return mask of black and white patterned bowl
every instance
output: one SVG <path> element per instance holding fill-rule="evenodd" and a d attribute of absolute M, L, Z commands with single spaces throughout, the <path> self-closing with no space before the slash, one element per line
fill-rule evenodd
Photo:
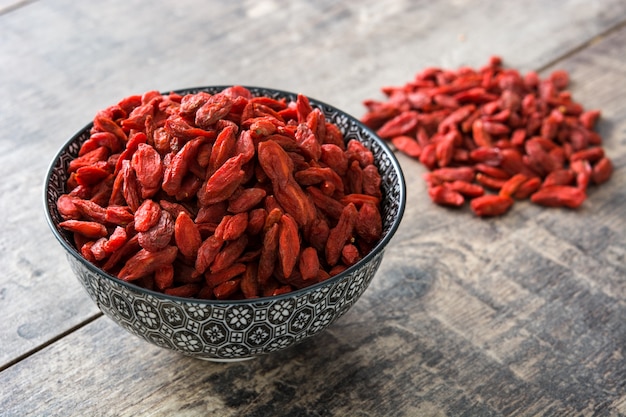
<path fill-rule="evenodd" d="M 129 332 L 155 345 L 197 358 L 216 361 L 230 361 L 243 360 L 289 347 L 324 330 L 347 311 L 361 296 L 373 278 L 381 262 L 385 248 L 399 226 L 405 207 L 405 183 L 398 161 L 385 143 L 370 130 L 353 117 L 329 105 L 310 98 L 311 105 L 321 109 L 328 121 L 339 125 L 346 140 L 356 139 L 372 151 L 382 179 L 383 197 L 382 205 L 383 237 L 369 254 L 347 270 L 323 282 L 284 295 L 247 300 L 225 301 L 191 299 L 165 295 L 122 281 L 91 264 L 74 247 L 71 235 L 58 227 L 61 217 L 56 207 L 56 199 L 64 193 L 69 162 L 76 157 L 82 143 L 88 139 L 92 124 L 87 125 L 72 137 L 60 150 L 51 164 L 45 181 L 44 200 L 47 219 L 53 233 L 65 250 L 71 268 L 90 296 L 104 314 Z M 267 88 L 247 87 L 253 95 L 296 100 L 297 94 Z M 199 91 L 217 93 L 228 86 L 214 86 L 175 91 L 180 94 L 195 93 Z"/>

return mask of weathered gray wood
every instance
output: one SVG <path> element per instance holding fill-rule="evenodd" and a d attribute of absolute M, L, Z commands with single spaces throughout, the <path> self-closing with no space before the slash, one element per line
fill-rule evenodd
<path fill-rule="evenodd" d="M 9 13 L 32 2 L 34 0 L 0 0 L 0 14 L 4 14 Z"/>
<path fill-rule="evenodd" d="M 537 68 L 619 23 L 626 11 L 624 2 L 608 0 L 582 6 L 576 2 L 519 2 L 508 4 L 477 2 L 346 2 L 256 2 L 204 4 L 193 0 L 144 4 L 138 1 L 76 2 L 60 0 L 28 3 L 0 17 L 0 88 L 5 98 L 0 104 L 3 153 L 0 157 L 2 203 L 0 209 L 4 222 L 0 245 L 3 249 L 0 312 L 7 319 L 0 322 L 0 364 L 7 363 L 97 313 L 72 276 L 43 219 L 40 186 L 47 167 L 58 147 L 99 110 L 127 95 L 154 89 L 166 90 L 199 85 L 239 83 L 298 91 L 336 105 L 357 116 L 363 113 L 362 99 L 378 96 L 380 85 L 405 83 L 423 66 L 482 65 L 490 54 L 501 53 L 509 64 L 525 69 Z"/>
<path fill-rule="evenodd" d="M 626 32 L 623 26 L 588 46 L 589 41 L 626 20 L 626 4 L 620 1 L 568 2 L 288 2 L 255 1 L 232 3 L 114 1 L 104 3 L 54 0 L 29 4 L 0 16 L 0 133 L 1 214 L 4 229 L 0 237 L 0 368 L 18 361 L 0 373 L 0 415 L 194 415 L 205 413 L 233 415 L 626 415 L 625 358 L 626 268 L 626 104 L 624 100 Z M 478 220 L 467 211 L 442 210 L 427 199 L 420 165 L 400 155 L 409 188 L 409 202 L 403 223 L 371 287 L 351 311 L 324 334 L 289 351 L 242 364 L 216 365 L 181 357 L 145 344 L 101 318 L 63 337 L 64 333 L 99 314 L 70 272 L 42 217 L 41 188 L 44 173 L 57 148 L 99 109 L 129 94 L 201 85 L 239 83 L 299 91 L 361 115 L 361 100 L 378 96 L 380 85 L 405 83 L 423 66 L 482 65 L 490 54 L 501 54 L 507 64 L 526 70 L 540 68 L 572 50 L 576 52 L 555 66 L 571 71 L 573 96 L 589 108 L 602 108 L 604 117 L 598 127 L 617 170 L 609 183 L 591 190 L 581 211 L 549 210 L 520 202 L 502 219 Z M 22 356 L 52 341 L 52 345 L 20 361 Z"/>

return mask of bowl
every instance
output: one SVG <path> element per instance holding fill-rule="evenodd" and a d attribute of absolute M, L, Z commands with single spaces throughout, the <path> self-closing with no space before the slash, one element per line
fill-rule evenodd
<path fill-rule="evenodd" d="M 62 219 L 56 206 L 57 197 L 65 193 L 68 166 L 71 160 L 77 157 L 81 144 L 89 138 L 92 122 L 80 130 L 61 148 L 49 167 L 44 186 L 45 211 L 51 231 L 65 251 L 70 267 L 90 297 L 104 314 L 127 331 L 157 346 L 200 359 L 222 362 L 245 360 L 287 348 L 321 332 L 346 313 L 365 291 L 378 270 L 386 247 L 399 226 L 404 211 L 406 190 L 402 171 L 393 153 L 375 133 L 351 116 L 332 106 L 310 98 L 311 107 L 321 109 L 327 121 L 337 124 L 347 141 L 355 138 L 372 152 L 382 180 L 382 211 L 383 235 L 370 252 L 359 261 L 339 274 L 317 284 L 277 296 L 228 301 L 185 298 L 167 295 L 119 279 L 103 271 L 85 259 L 74 246 L 72 235 L 58 226 Z M 297 94 L 273 89 L 246 86 L 254 96 L 263 96 L 296 101 Z M 203 91 L 214 94 L 229 86 L 210 86 L 174 91 L 181 95 Z"/>

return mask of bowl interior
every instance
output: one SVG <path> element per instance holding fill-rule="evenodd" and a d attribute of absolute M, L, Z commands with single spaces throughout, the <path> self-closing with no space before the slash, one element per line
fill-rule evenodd
<path fill-rule="evenodd" d="M 314 99 L 309 99 L 312 106 L 321 109 L 327 120 L 337 125 L 343 133 L 346 142 L 352 139 L 359 141 L 374 153 L 375 163 L 381 176 L 383 197 L 382 206 L 383 236 L 373 249 L 357 263 L 341 273 L 323 282 L 279 296 L 264 297 L 271 300 L 294 296 L 337 281 L 361 266 L 370 262 L 374 256 L 383 250 L 398 228 L 405 208 L 406 194 L 404 178 L 399 164 L 393 153 L 386 144 L 369 129 L 353 117 L 334 107 Z M 47 220 L 55 237 L 72 257 L 76 259 L 93 272 L 104 276 L 118 283 L 129 287 L 137 291 L 147 293 L 159 298 L 182 301 L 189 300 L 145 289 L 132 283 L 126 282 L 104 272 L 83 258 L 74 246 L 71 234 L 57 226 L 62 220 L 56 205 L 57 198 L 66 192 L 67 171 L 70 161 L 76 158 L 82 144 L 90 137 L 91 122 L 79 131 L 61 148 L 49 167 L 44 186 L 44 201 Z M 264 96 L 277 99 L 284 98 L 295 101 L 297 97 L 295 93 L 272 89 L 246 86 L 254 96 Z M 221 91 L 228 86 L 212 86 L 185 89 L 174 91 L 181 95 L 203 91 L 213 94 Z M 194 300 L 194 302 L 216 304 L 233 304 L 250 302 L 250 300 L 225 301 L 213 300 Z M 265 298 L 257 298 L 254 302 L 262 302 Z"/>

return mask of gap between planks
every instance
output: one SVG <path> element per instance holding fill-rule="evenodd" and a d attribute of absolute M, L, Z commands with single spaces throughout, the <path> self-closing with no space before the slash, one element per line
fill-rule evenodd
<path fill-rule="evenodd" d="M 618 31 L 626 27 L 626 19 L 620 22 L 593 37 L 552 60 L 543 65 L 536 69 L 538 73 L 542 72 L 562 61 L 603 40 L 609 36 L 613 33 Z"/>
<path fill-rule="evenodd" d="M 86 326 L 102 316 L 103 318 L 103 313 L 99 312 L 92 316 L 59 334 L 44 343 L 41 344 L 17 357 L 3 365 L 0 365 L 0 372 L 1 372 L 15 365 L 25 359 L 52 345 L 58 341 L 78 330 Z"/>
<path fill-rule="evenodd" d="M 19 9 L 32 3 L 36 2 L 38 0 L 22 0 L 7 6 L 3 8 L 0 8 L 0 16 L 2 16 Z"/>

